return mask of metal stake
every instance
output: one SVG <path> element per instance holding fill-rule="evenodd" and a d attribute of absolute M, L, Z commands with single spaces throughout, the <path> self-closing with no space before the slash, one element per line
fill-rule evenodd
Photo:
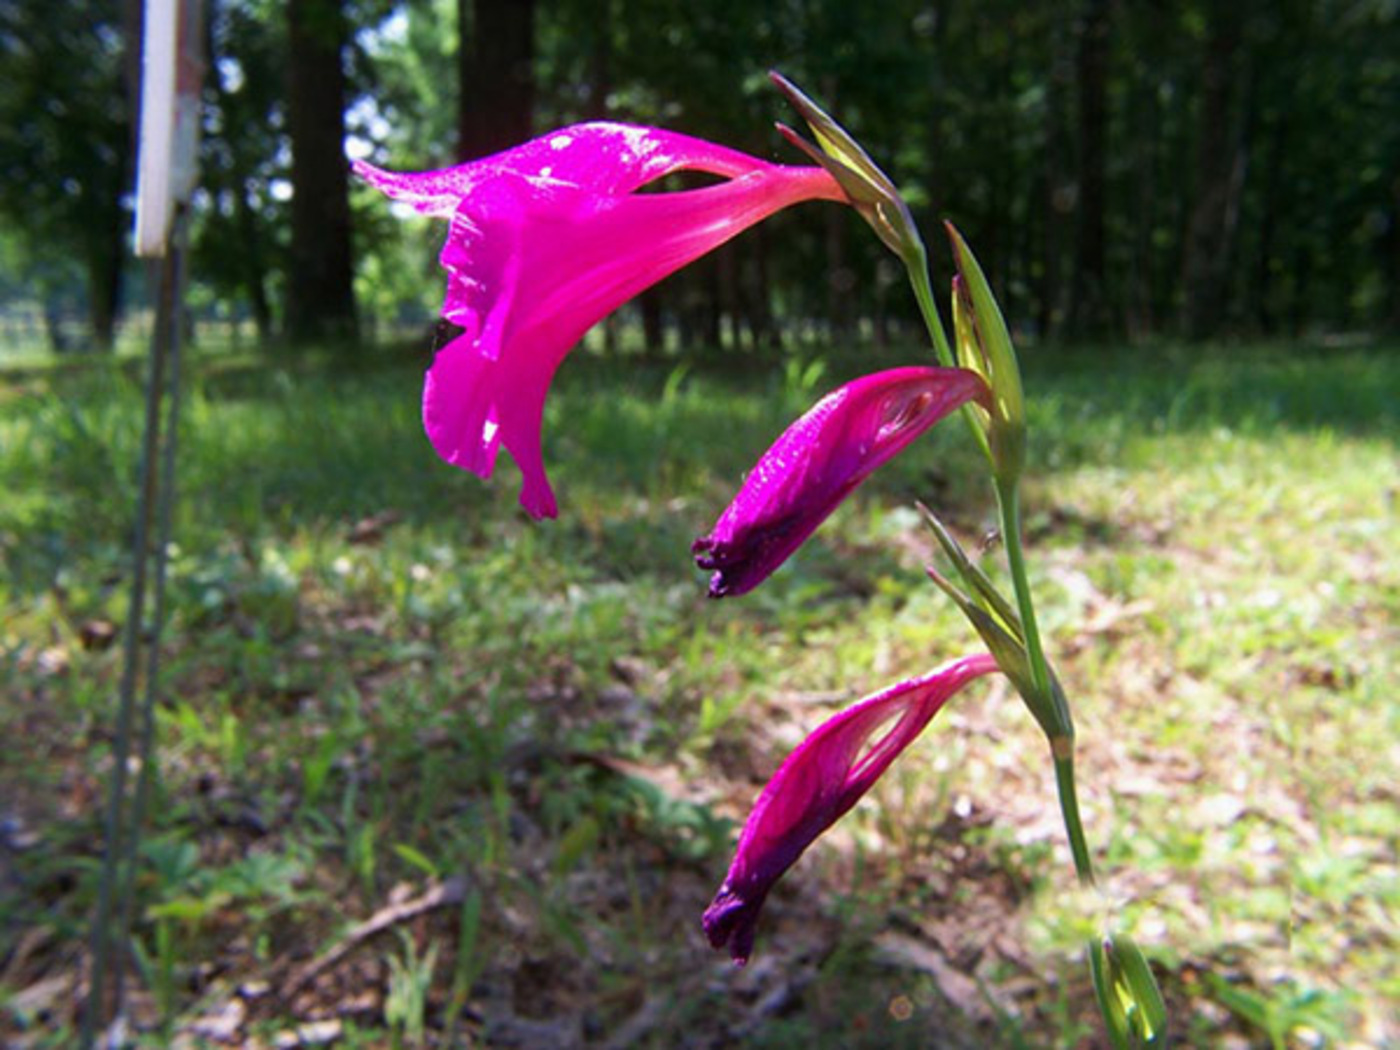
<path fill-rule="evenodd" d="M 132 583 L 123 640 L 123 658 L 104 839 L 104 854 L 91 937 L 91 966 L 89 990 L 81 1036 L 82 1047 L 93 1047 L 103 1019 L 121 1020 L 124 1007 L 124 976 L 130 955 L 130 929 L 134 905 L 134 878 L 144 812 L 154 773 L 155 738 L 154 711 L 159 676 L 160 638 L 164 623 L 167 553 L 171 538 L 179 398 L 179 375 L 186 230 L 185 207 L 176 206 L 168 251 L 161 262 L 156 318 L 152 336 L 138 492 L 132 544 Z M 146 645 L 144 693 L 140 714 L 139 775 L 132 798 L 127 782 L 142 642 Z M 148 566 L 155 562 L 151 620 L 146 624 Z M 107 975 L 112 977 L 110 1010 L 103 999 Z M 154 550 L 149 543 L 154 516 L 157 536 Z"/>

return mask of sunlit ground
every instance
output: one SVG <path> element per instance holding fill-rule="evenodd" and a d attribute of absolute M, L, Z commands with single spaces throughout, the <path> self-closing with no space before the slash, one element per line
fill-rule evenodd
<path fill-rule="evenodd" d="M 743 374 L 571 360 L 547 411 L 546 457 L 561 500 L 558 522 L 531 524 L 514 503 L 518 476 L 505 456 L 491 484 L 444 466 L 429 450 L 416 417 L 422 362 L 394 353 L 381 366 L 331 367 L 308 358 L 206 359 L 188 389 L 159 739 L 160 789 L 139 886 L 134 1017 L 153 1034 L 239 1044 L 315 1024 L 347 1045 L 494 1045 L 1093 1046 L 1098 1022 L 1081 950 L 1090 908 L 1075 899 L 1046 750 L 1032 721 L 1002 683 L 969 688 L 856 811 L 801 862 L 768 903 L 753 964 L 739 972 L 703 943 L 697 919 L 725 871 L 738 822 L 787 749 L 841 704 L 974 646 L 970 631 L 920 571 L 933 546 L 909 504 L 923 498 L 975 549 L 994 517 L 964 428 L 953 420 L 866 485 L 778 576 L 747 598 L 711 603 L 687 555 L 766 443 L 821 391 L 899 354 L 863 355 Z M 1395 349 L 1306 346 L 1026 353 L 1033 412 L 1027 543 L 1050 650 L 1077 714 L 1085 820 L 1110 892 L 1156 964 L 1183 1046 L 1383 1045 L 1400 1039 L 1396 770 L 1400 762 L 1400 580 Z M 0 770 L 0 1035 L 18 1045 L 66 1045 L 79 1015 L 119 658 L 141 395 L 135 372 L 12 368 L 0 383 Z"/>

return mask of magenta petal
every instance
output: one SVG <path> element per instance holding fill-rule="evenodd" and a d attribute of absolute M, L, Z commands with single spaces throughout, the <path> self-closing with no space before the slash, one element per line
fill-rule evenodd
<path fill-rule="evenodd" d="M 856 486 L 944 416 L 971 400 L 985 401 L 990 395 L 982 378 L 969 370 L 908 366 L 862 377 L 828 394 L 784 432 L 759 461 L 709 534 L 696 540 L 691 549 L 700 568 L 713 571 L 709 595 L 719 597 L 746 593 L 767 578 L 802 544 Z"/>
<path fill-rule="evenodd" d="M 425 385 L 423 415 L 431 443 L 447 461 L 488 477 L 502 443 L 523 471 L 522 504 L 536 518 L 556 514 L 540 450 L 543 404 L 555 371 L 588 328 L 635 295 L 778 210 L 806 199 L 845 200 L 837 184 L 822 169 L 782 167 L 694 138 L 649 128 L 595 122 L 562 129 L 505 152 L 452 168 L 426 173 L 391 173 L 357 161 L 355 172 L 391 197 L 451 223 L 440 260 L 449 277 L 442 313 L 465 331 L 438 354 Z M 728 181 L 696 190 L 637 195 L 639 187 L 680 169 L 723 175 Z"/>
<path fill-rule="evenodd" d="M 746 822 L 727 876 L 701 920 L 709 941 L 716 948 L 727 946 L 733 959 L 742 965 L 751 954 L 758 915 L 772 886 L 819 835 L 845 814 L 919 735 L 947 699 L 972 680 L 998 669 L 991 655 L 979 654 L 948 662 L 924 677 L 907 680 L 861 701 L 820 725 L 786 760 L 764 788 Z"/>

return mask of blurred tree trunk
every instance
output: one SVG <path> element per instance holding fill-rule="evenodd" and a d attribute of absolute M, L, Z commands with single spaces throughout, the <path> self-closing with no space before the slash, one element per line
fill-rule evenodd
<path fill-rule="evenodd" d="M 1231 119 L 1237 88 L 1241 30 L 1240 14 L 1231 4 L 1211 8 L 1212 16 L 1202 68 L 1202 91 L 1197 132 L 1194 200 L 1186 230 L 1182 279 L 1184 297 L 1182 326 L 1189 338 L 1200 339 L 1216 333 L 1224 322 L 1230 249 L 1243 179 L 1243 143 L 1240 149 L 1231 149 Z"/>
<path fill-rule="evenodd" d="M 710 353 L 722 350 L 722 288 L 721 263 L 718 252 L 712 252 L 690 265 L 697 273 L 695 309 L 697 326 L 701 348 Z"/>
<path fill-rule="evenodd" d="M 459 62 L 460 102 L 458 128 L 458 157 L 467 160 L 502 151 L 529 139 L 532 133 L 534 94 L 533 65 L 534 56 L 535 0 L 457 0 L 460 26 Z"/>
<path fill-rule="evenodd" d="M 122 283 L 122 263 L 126 252 L 127 216 L 120 208 L 113 208 L 105 229 L 94 230 L 89 238 L 87 264 L 89 304 L 89 318 L 95 348 L 109 352 L 114 346 Z M 120 199 L 121 189 L 114 186 L 111 190 L 114 201 Z"/>
<path fill-rule="evenodd" d="M 612 0 L 602 0 L 595 6 L 588 49 L 588 69 L 587 102 L 583 112 L 589 121 L 602 121 L 608 119 L 608 98 L 612 90 L 613 45 L 612 34 Z M 605 353 L 610 356 L 618 353 L 623 314 L 616 310 L 607 315 L 601 323 Z"/>
<path fill-rule="evenodd" d="M 292 156 L 291 249 L 287 285 L 287 331 L 294 339 L 355 338 L 356 330 L 347 164 L 344 156 L 346 80 L 342 60 L 349 31 L 342 0 L 287 0 L 289 71 L 287 107 Z"/>
<path fill-rule="evenodd" d="M 1063 318 L 1063 264 L 1068 213 L 1072 210 L 1075 190 L 1068 177 L 1069 131 L 1065 117 L 1066 100 L 1073 78 L 1073 62 L 1067 39 L 1068 35 L 1057 23 L 1052 29 L 1051 58 L 1047 87 L 1043 180 L 1044 201 L 1043 256 L 1039 294 L 1038 328 L 1042 338 L 1053 338 L 1059 331 Z"/>
<path fill-rule="evenodd" d="M 90 211 L 80 233 L 83 244 L 83 262 L 86 273 L 89 323 L 94 349 L 109 351 L 114 347 L 121 300 L 130 216 L 122 204 L 123 195 L 129 192 L 137 128 L 133 115 L 139 111 L 140 68 L 143 10 L 139 0 L 124 0 L 121 6 L 121 56 L 116 75 L 109 80 L 111 91 L 118 101 L 118 118 L 105 128 L 105 143 L 110 151 L 109 159 L 92 165 L 86 175 L 85 195 Z"/>
<path fill-rule="evenodd" d="M 62 316 L 50 293 L 46 291 L 43 300 L 43 314 L 44 326 L 51 350 L 56 355 L 66 353 L 70 348 L 68 341 L 62 327 Z"/>
<path fill-rule="evenodd" d="M 663 314 L 663 306 L 660 287 L 654 287 L 640 294 L 637 301 L 641 314 L 645 355 L 650 359 L 660 359 L 665 353 L 665 336 Z"/>
<path fill-rule="evenodd" d="M 253 315 L 259 342 L 265 341 L 271 336 L 273 324 L 271 305 L 267 291 L 265 254 L 262 249 L 262 239 L 258 226 L 258 216 L 249 196 L 247 180 L 236 190 L 236 217 L 240 233 L 240 254 L 243 264 L 245 288 Z"/>
<path fill-rule="evenodd" d="M 1387 233 L 1390 241 L 1390 250 L 1388 254 L 1389 268 L 1389 285 L 1392 290 L 1390 296 L 1390 315 L 1387 322 L 1393 331 L 1400 331 L 1400 171 L 1395 171 L 1391 180 L 1392 205 Z"/>
<path fill-rule="evenodd" d="M 764 226 L 760 223 L 749 235 L 750 253 L 743 270 L 739 289 L 745 321 L 750 333 L 751 344 L 757 352 L 781 347 L 781 329 L 774 325 L 768 235 Z"/>
<path fill-rule="evenodd" d="M 272 335 L 272 311 L 267 289 L 267 266 L 264 240 L 256 207 L 251 198 L 252 165 L 256 159 L 237 149 L 230 149 L 227 178 L 224 184 L 234 201 L 234 218 L 238 241 L 236 251 L 242 281 L 254 319 L 259 342 L 267 340 Z M 225 58 L 218 50 L 219 41 L 213 30 L 214 19 L 208 16 L 204 20 L 204 42 L 209 64 L 204 86 L 214 97 L 218 111 L 223 115 L 229 113 L 229 98 L 217 69 L 219 62 Z M 220 172 L 206 169 L 205 181 L 211 191 L 215 189 Z"/>
<path fill-rule="evenodd" d="M 737 246 L 732 242 L 716 250 L 714 254 L 716 269 L 716 301 L 723 341 L 731 351 L 742 350 L 738 284 L 740 263 Z"/>
<path fill-rule="evenodd" d="M 1105 282 L 1105 222 L 1108 52 L 1109 38 L 1109 0 L 1085 0 L 1077 25 L 1076 84 L 1079 129 L 1077 219 L 1069 323 L 1070 330 L 1077 336 L 1103 336 L 1110 327 Z"/>
<path fill-rule="evenodd" d="M 1126 317 L 1129 337 L 1140 338 L 1151 335 L 1157 326 L 1154 298 L 1156 259 L 1154 237 L 1157 221 L 1157 167 L 1161 136 L 1161 109 L 1158 97 L 1157 71 L 1151 68 L 1139 70 L 1134 90 L 1133 123 L 1136 129 L 1133 151 L 1134 180 L 1136 187 L 1135 213 L 1131 218 L 1133 237 L 1131 270 L 1126 290 L 1127 302 Z"/>
<path fill-rule="evenodd" d="M 935 10 L 930 44 L 932 57 L 927 66 L 929 73 L 929 101 L 924 119 L 925 145 L 930 170 L 924 174 L 928 197 L 927 215 L 921 223 L 935 242 L 943 241 L 943 230 L 948 198 L 945 169 L 948 116 L 947 98 L 950 94 L 948 68 L 951 53 L 948 46 L 951 19 L 955 6 L 951 0 L 944 0 Z M 952 274 L 951 254 L 938 249 L 931 243 L 929 253 L 929 276 L 936 295 L 949 290 Z"/>
<path fill-rule="evenodd" d="M 1284 173 L 1290 134 L 1290 114 L 1285 106 L 1265 136 L 1262 144 L 1264 180 L 1260 205 L 1255 263 L 1249 286 L 1250 309 L 1249 314 L 1262 332 L 1270 335 L 1276 327 L 1274 304 L 1274 263 L 1277 248 Z"/>
<path fill-rule="evenodd" d="M 845 339 L 853 325 L 852 303 L 855 279 L 846 257 L 847 239 L 847 217 L 842 209 L 826 209 L 825 246 L 827 290 L 827 318 L 830 340 Z"/>

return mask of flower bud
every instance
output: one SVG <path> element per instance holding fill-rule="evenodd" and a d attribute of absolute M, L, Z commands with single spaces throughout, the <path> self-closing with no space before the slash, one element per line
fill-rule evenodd
<path fill-rule="evenodd" d="M 985 425 L 997 477 L 1004 483 L 1015 483 L 1024 467 L 1026 436 L 1026 420 L 1019 366 L 1004 319 L 984 273 L 962 236 L 951 224 L 945 224 L 951 241 L 958 275 L 953 284 L 954 325 L 959 364 L 986 377 L 993 394 L 993 407 Z"/>

